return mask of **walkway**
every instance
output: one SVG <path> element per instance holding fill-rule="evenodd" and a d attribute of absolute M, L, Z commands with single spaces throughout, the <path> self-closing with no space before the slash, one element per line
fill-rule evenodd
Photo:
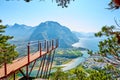
<path fill-rule="evenodd" d="M 41 49 L 36 52 L 31 54 L 30 53 L 26 56 L 19 58 L 18 58 L 14 60 L 13 60 L 11 64 L 6 64 L 6 74 L 5 71 L 5 66 L 3 65 L 0 69 L 0 80 L 3 78 L 12 74 L 24 67 L 28 65 L 32 62 L 40 58 L 45 55 L 50 53 L 50 52 L 54 50 L 59 46 L 53 45 L 53 40 L 52 43 L 52 45 L 50 46 L 49 46 L 47 41 L 47 45 L 45 45 L 50 47 L 46 47 L 46 51 L 42 51 L 42 50 L 41 46 L 39 49 Z"/>

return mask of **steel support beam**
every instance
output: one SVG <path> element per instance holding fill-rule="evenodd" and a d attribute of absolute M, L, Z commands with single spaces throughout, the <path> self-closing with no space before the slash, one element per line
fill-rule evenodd
<path fill-rule="evenodd" d="M 36 78 L 40 75 L 39 74 L 41 67 L 43 59 L 42 57 L 42 60 L 41 60 L 39 68 L 37 73 Z"/>
<path fill-rule="evenodd" d="M 29 65 L 27 65 L 26 68 L 26 76 L 27 80 L 29 79 L 28 68 L 29 70 Z"/>
<path fill-rule="evenodd" d="M 47 72 L 44 73 L 44 77 L 48 78 L 47 77 L 47 76 L 49 68 L 51 55 L 51 51 L 48 56 L 48 57 L 45 70 Z"/>
<path fill-rule="evenodd" d="M 20 72 L 25 78 L 26 76 L 22 70 L 20 69 L 19 70 Z"/>
<path fill-rule="evenodd" d="M 50 67 L 48 74 L 48 79 L 52 68 L 52 66 L 53 62 L 55 51 L 54 49 L 53 54 L 51 58 L 51 62 Z"/>
<path fill-rule="evenodd" d="M 46 59 L 45 59 L 43 72 L 42 76 L 44 79 L 44 75 L 46 71 L 47 62 L 48 54 L 47 56 L 48 52 L 46 55 Z"/>
<path fill-rule="evenodd" d="M 29 68 L 30 56 L 30 44 L 29 42 L 27 47 L 28 49 L 28 56 L 27 54 L 28 60 L 28 64 L 26 66 L 26 76 L 27 80 L 29 80 L 29 73 L 28 75 Z"/>
<path fill-rule="evenodd" d="M 37 78 L 39 74 L 39 70 L 41 69 L 43 63 L 44 57 L 43 55 L 42 58 L 39 68 L 39 69 L 36 76 Z"/>
<path fill-rule="evenodd" d="M 43 73 L 45 63 L 46 55 L 46 53 L 43 58 L 42 65 L 42 69 L 40 75 L 41 78 Z"/>
<path fill-rule="evenodd" d="M 32 71 L 35 64 L 36 64 L 36 60 L 35 60 L 30 70 L 29 75 L 30 75 Z"/>
<path fill-rule="evenodd" d="M 40 49 L 40 41 L 38 39 L 38 52 Z"/>
<path fill-rule="evenodd" d="M 13 80 L 15 80 L 15 71 L 13 75 Z"/>
<path fill-rule="evenodd" d="M 42 54 L 42 44 L 40 42 L 39 45 L 40 51 L 39 49 L 40 53 L 40 57 Z"/>

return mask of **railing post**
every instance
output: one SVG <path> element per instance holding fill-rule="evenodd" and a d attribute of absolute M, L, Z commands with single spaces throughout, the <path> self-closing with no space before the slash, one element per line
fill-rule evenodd
<path fill-rule="evenodd" d="M 13 78 L 14 76 L 13 80 L 15 80 L 15 73 L 14 71 Z"/>
<path fill-rule="evenodd" d="M 28 49 L 28 55 L 27 53 L 28 60 L 28 64 L 26 66 L 26 76 L 27 80 L 29 80 L 28 67 L 29 67 L 30 57 L 30 42 L 29 42 L 27 47 Z"/>
<path fill-rule="evenodd" d="M 40 49 L 40 43 L 38 39 L 38 52 Z"/>
<path fill-rule="evenodd" d="M 49 51 L 49 45 L 47 40 L 47 54 Z"/>
<path fill-rule="evenodd" d="M 27 53 L 28 59 L 28 64 L 30 61 L 30 43 L 29 41 L 27 48 L 28 46 L 28 55 Z"/>
<path fill-rule="evenodd" d="M 50 39 L 49 43 L 49 47 L 52 48 L 51 45 L 52 47 L 52 41 Z"/>
<path fill-rule="evenodd" d="M 58 39 L 56 39 L 56 49 L 58 47 L 59 43 Z"/>
<path fill-rule="evenodd" d="M 54 48 L 54 40 L 52 40 L 52 51 Z"/>
<path fill-rule="evenodd" d="M 46 49 L 46 41 L 45 39 L 44 45 L 44 49 Z"/>
<path fill-rule="evenodd" d="M 4 63 L 4 68 L 5 74 L 4 74 L 6 78 L 7 72 L 7 68 L 6 59 Z"/>
<path fill-rule="evenodd" d="M 40 51 L 40 55 L 41 57 L 42 50 L 42 46 L 40 42 L 39 45 Z"/>

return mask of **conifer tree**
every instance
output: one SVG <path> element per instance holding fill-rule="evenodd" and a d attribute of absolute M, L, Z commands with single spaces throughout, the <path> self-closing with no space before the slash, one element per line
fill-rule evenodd
<path fill-rule="evenodd" d="M 103 41 L 100 41 L 98 47 L 99 45 L 99 50 L 98 53 L 101 54 L 99 55 L 109 58 L 107 57 L 112 56 L 112 59 L 115 61 L 117 61 L 115 62 L 119 64 L 120 58 L 120 33 L 119 29 L 117 29 L 113 26 L 104 26 L 101 31 L 95 34 L 95 36 L 99 37 L 103 36 L 103 35 L 107 37 L 108 38 Z"/>
<path fill-rule="evenodd" d="M 13 38 L 12 36 L 9 36 L 2 34 L 6 31 L 4 29 L 7 27 L 0 24 L 0 65 L 1 65 L 5 62 L 6 63 L 10 63 L 13 59 L 14 58 L 19 54 L 15 51 L 15 46 L 10 44 L 8 41 L 9 40 Z"/>

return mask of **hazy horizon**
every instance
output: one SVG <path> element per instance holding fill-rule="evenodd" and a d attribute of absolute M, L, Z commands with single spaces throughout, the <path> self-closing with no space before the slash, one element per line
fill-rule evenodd
<path fill-rule="evenodd" d="M 8 27 L 12 27 L 16 24 L 20 25 L 24 25 L 28 27 L 36 27 L 42 23 L 45 23 L 43 22 L 39 23 L 38 25 L 32 26 L 24 24 L 20 24 L 16 23 L 10 25 L 8 24 L 5 24 L 10 26 Z M 73 32 L 86 33 L 96 33 L 94 32 L 88 32 L 76 31 L 72 30 L 67 26 L 64 27 L 67 27 L 68 28 Z M 58 23 L 62 26 L 63 26 L 65 25 L 62 25 L 58 22 L 57 21 L 53 21 L 53 22 L 57 22 Z M 46 20 L 45 22 L 47 22 Z"/>

